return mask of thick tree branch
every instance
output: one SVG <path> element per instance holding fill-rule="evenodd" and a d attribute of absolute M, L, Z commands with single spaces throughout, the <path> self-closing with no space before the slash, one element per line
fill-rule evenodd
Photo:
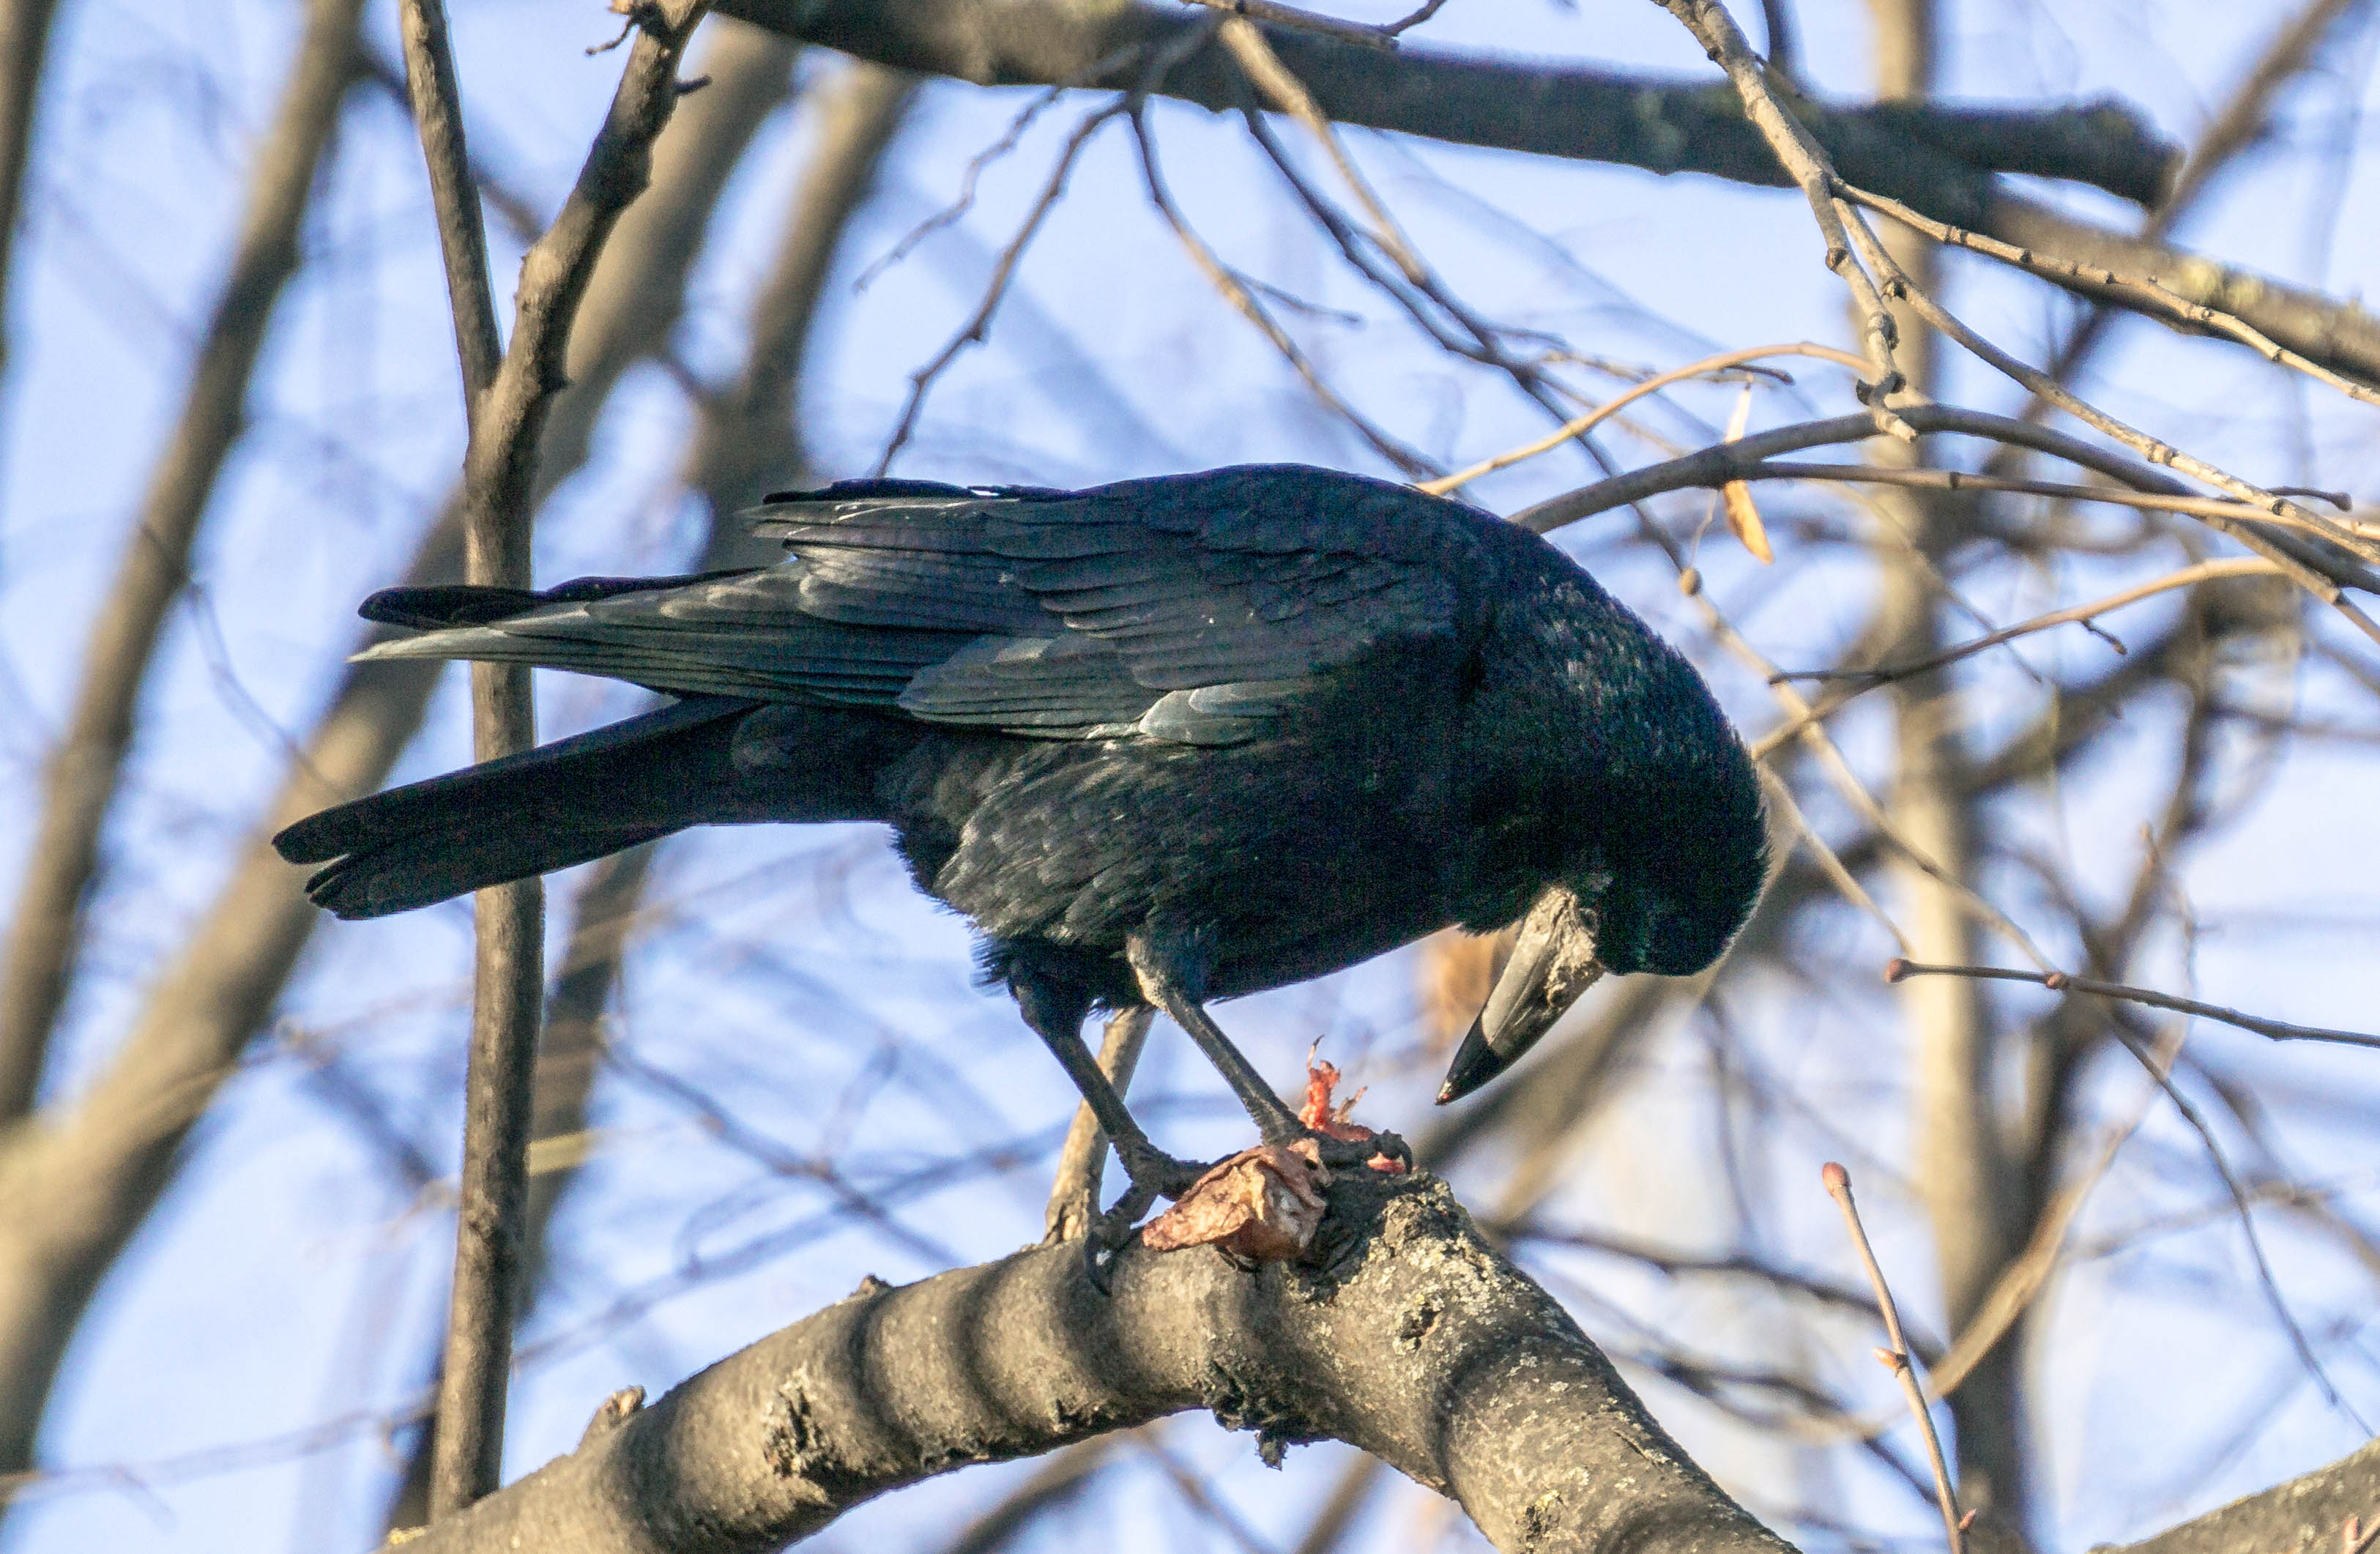
<path fill-rule="evenodd" d="M 1794 113 L 1844 177 L 1948 222 L 2035 250 L 2131 275 L 2154 275 L 2192 301 L 2238 317 L 2287 347 L 2365 382 L 2380 382 L 2380 323 L 2359 307 L 2064 214 L 1999 188 L 1994 172 L 2029 173 L 2089 182 L 2146 205 L 2158 200 L 2171 177 L 2176 154 L 2116 103 L 2051 111 L 1947 109 L 1920 103 L 1841 107 L 1798 100 Z M 1783 187 L 1791 182 L 1726 84 L 1478 56 L 1412 46 L 1389 54 L 1290 30 L 1268 29 L 1272 46 L 1332 120 L 1463 143 Z M 1081 7 L 1055 0 L 726 0 L 720 9 L 792 36 L 905 68 L 990 85 L 1132 84 L 1130 66 L 1102 77 L 1092 67 L 1120 50 L 1168 40 L 1200 18 L 1145 3 Z M 1164 93 L 1221 112 L 1235 106 L 1230 63 L 1208 50 L 1184 61 L 1165 82 Z M 2060 279 L 2056 284 L 2097 297 L 2086 282 Z"/>
<path fill-rule="evenodd" d="M 1791 181 L 1742 112 L 1727 83 L 1523 61 L 1409 45 L 1393 53 L 1347 45 L 1301 30 L 1266 27 L 1267 41 L 1332 120 L 1469 143 L 1788 188 Z M 1208 20 L 1196 12 L 1148 4 L 1078 6 L 1045 0 L 727 0 L 718 9 L 793 36 L 924 74 L 953 76 L 986 86 L 1076 84 L 1130 89 L 1138 75 L 1134 62 L 1098 72 L 1093 67 L 1135 45 L 1163 46 Z M 1915 203 L 1931 188 L 1970 210 L 1981 202 L 1987 173 L 2000 169 L 2085 181 L 2143 204 L 2155 202 L 2170 178 L 2178 153 L 2112 101 L 2077 109 L 1840 107 L 1803 101 L 1796 106 L 1808 128 L 1847 173 L 1854 165 L 1894 182 Z M 1231 65 L 1212 50 L 1187 59 L 1162 86 L 1163 94 L 1222 112 L 1237 108 Z"/>
<path fill-rule="evenodd" d="M 1669 1439 L 1553 1298 L 1494 1252 L 1440 1182 L 1346 1180 L 1334 1194 L 1350 1235 L 1328 1271 L 1272 1263 L 1248 1273 L 1211 1251 L 1124 1254 L 1108 1296 L 1091 1288 L 1078 1245 L 1035 1250 L 895 1290 L 875 1285 L 712 1366 L 639 1414 L 606 1408 L 577 1450 L 405 1545 L 410 1554 L 766 1550 L 808 1535 L 865 1499 L 966 1463 L 1026 1456 L 1170 1414 L 1203 1407 L 1257 1436 L 1269 1453 L 1293 1440 L 1341 1438 L 1455 1499 L 1499 1548 L 1548 1554 L 1660 1548 L 1701 1554 L 1779 1554 L 1786 1548 L 1725 1496 Z"/>
<path fill-rule="evenodd" d="M 2345 1548 L 2341 1531 L 2352 1518 L 2368 1530 L 2380 1519 L 2380 1441 L 2375 1441 L 2332 1463 L 2119 1549 L 2114 1554 L 2328 1554 Z"/>

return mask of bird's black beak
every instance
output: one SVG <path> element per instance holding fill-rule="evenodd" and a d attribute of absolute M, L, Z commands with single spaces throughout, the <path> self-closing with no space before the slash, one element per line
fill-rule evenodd
<path fill-rule="evenodd" d="M 1546 890 L 1525 917 L 1507 964 L 1482 1011 L 1459 1047 L 1436 1101 L 1442 1105 L 1466 1096 L 1494 1078 L 1529 1050 L 1603 973 L 1594 934 L 1582 915 L 1576 897 L 1565 887 Z"/>

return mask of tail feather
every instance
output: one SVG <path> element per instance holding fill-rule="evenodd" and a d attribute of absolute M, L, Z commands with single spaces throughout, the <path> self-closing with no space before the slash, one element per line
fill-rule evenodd
<path fill-rule="evenodd" d="M 327 864 L 307 882 L 310 898 L 342 918 L 373 917 L 411 909 L 478 889 L 585 862 L 707 820 L 736 817 L 711 814 L 704 797 L 734 791 L 728 749 L 737 723 L 754 708 L 748 700 L 693 698 L 555 744 L 336 807 L 292 825 L 273 840 L 289 862 Z"/>
<path fill-rule="evenodd" d="M 450 585 L 393 588 L 371 593 L 358 609 L 366 620 L 419 629 L 480 625 L 551 604 L 591 601 L 627 593 L 661 590 L 741 575 L 754 568 L 736 568 L 696 574 L 657 577 L 588 577 L 572 580 L 547 590 L 535 590 L 472 585 Z"/>

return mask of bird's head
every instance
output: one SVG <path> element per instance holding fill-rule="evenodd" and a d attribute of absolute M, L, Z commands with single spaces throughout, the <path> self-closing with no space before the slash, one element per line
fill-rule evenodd
<path fill-rule="evenodd" d="M 1505 1070 L 1542 1037 L 1595 981 L 1607 973 L 1693 976 L 1717 962 L 1748 917 L 1766 880 L 1768 854 L 1766 824 L 1756 775 L 1730 735 L 1725 761 L 1669 791 L 1664 799 L 1606 827 L 1593 863 L 1544 888 L 1522 920 L 1512 952 L 1485 1006 L 1459 1047 L 1437 1099 L 1442 1105 L 1473 1092 Z"/>

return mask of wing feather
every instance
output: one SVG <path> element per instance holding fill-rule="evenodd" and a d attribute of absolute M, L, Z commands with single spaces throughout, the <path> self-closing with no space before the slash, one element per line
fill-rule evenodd
<path fill-rule="evenodd" d="M 442 596 L 412 613 L 425 622 L 436 603 L 455 625 L 371 650 L 369 656 L 504 658 L 613 675 L 677 693 L 819 699 L 879 708 L 924 721 L 1046 736 L 1139 735 L 1197 745 L 1257 737 L 1340 671 L 1382 647 L 1470 630 L 1462 583 L 1475 572 L 1483 515 L 1399 485 L 1279 465 L 1130 481 L 1075 493 L 1033 488 L 965 488 L 909 480 L 845 482 L 821 492 L 784 493 L 748 516 L 754 534 L 783 540 L 793 558 L 773 568 L 665 581 L 648 590 L 613 578 L 489 602 L 486 612 L 542 601 L 492 620 L 468 601 L 456 614 Z"/>

